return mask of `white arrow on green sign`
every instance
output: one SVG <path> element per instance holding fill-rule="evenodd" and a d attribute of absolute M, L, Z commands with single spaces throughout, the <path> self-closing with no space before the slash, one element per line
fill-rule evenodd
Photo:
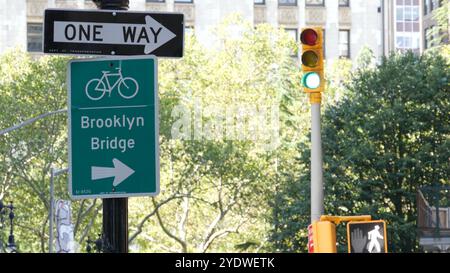
<path fill-rule="evenodd" d="M 155 195 L 159 193 L 159 142 L 158 119 L 157 74 L 157 61 L 155 57 L 112 58 L 89 60 L 75 60 L 70 62 L 68 71 L 69 123 L 69 191 L 73 199 L 94 198 L 107 198 Z"/>

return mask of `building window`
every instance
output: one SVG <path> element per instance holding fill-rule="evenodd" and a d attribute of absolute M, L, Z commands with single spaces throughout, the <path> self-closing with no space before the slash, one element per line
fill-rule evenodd
<path fill-rule="evenodd" d="M 424 0 L 424 15 L 427 15 L 430 11 L 430 1 L 432 0 Z"/>
<path fill-rule="evenodd" d="M 434 10 L 438 8 L 442 5 L 442 2 L 439 0 L 424 0 L 424 15 L 426 15 L 432 13 L 433 11 Z"/>
<path fill-rule="evenodd" d="M 185 29 L 185 36 L 193 36 L 194 34 L 194 27 L 192 26 L 186 26 Z"/>
<path fill-rule="evenodd" d="M 339 33 L 339 56 L 345 58 L 350 58 L 350 30 L 340 30 Z"/>
<path fill-rule="evenodd" d="M 294 28 L 285 28 L 284 30 L 286 31 L 289 37 L 291 37 L 291 39 L 297 43 L 298 41 L 298 30 Z M 294 51 L 289 54 L 293 57 L 297 57 L 296 52 Z"/>
<path fill-rule="evenodd" d="M 325 0 L 306 0 L 305 5 L 308 6 L 324 6 L 325 4 Z"/>
<path fill-rule="evenodd" d="M 426 28 L 425 31 L 425 41 L 424 45 L 425 49 L 428 49 L 432 47 L 432 43 L 431 45 L 432 39 L 432 31 L 431 33 L 432 29 L 430 28 Z"/>
<path fill-rule="evenodd" d="M 350 0 L 339 0 L 339 6 L 342 7 L 349 7 L 350 5 Z"/>
<path fill-rule="evenodd" d="M 431 10 L 429 11 L 432 11 L 440 7 L 441 5 L 440 0 L 431 0 L 431 8 L 430 6 Z"/>
<path fill-rule="evenodd" d="M 193 0 L 177 0 L 173 1 L 176 3 L 193 3 Z"/>
<path fill-rule="evenodd" d="M 42 50 L 43 29 L 42 23 L 28 23 L 27 26 L 27 50 L 30 52 L 41 52 Z"/>
<path fill-rule="evenodd" d="M 294 28 L 285 28 L 285 30 L 292 39 L 296 42 L 298 42 L 298 30 Z"/>
<path fill-rule="evenodd" d="M 438 27 L 434 26 L 432 26 L 425 29 L 424 38 L 424 45 L 425 49 L 428 49 L 436 46 L 440 44 L 440 33 Z"/>
<path fill-rule="evenodd" d="M 278 0 L 278 4 L 281 6 L 296 6 L 297 4 L 297 0 Z"/>
<path fill-rule="evenodd" d="M 254 4 L 257 5 L 264 5 L 265 4 L 265 0 L 254 0 Z"/>
<path fill-rule="evenodd" d="M 419 0 L 395 0 L 395 35 L 396 49 L 403 51 L 410 49 L 410 50 L 417 51 L 420 49 L 420 38 L 421 34 L 420 29 L 420 6 Z M 426 13 L 427 3 L 425 0 L 424 8 Z"/>

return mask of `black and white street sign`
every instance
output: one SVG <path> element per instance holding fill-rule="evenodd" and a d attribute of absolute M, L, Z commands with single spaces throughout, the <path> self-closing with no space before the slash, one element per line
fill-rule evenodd
<path fill-rule="evenodd" d="M 387 253 L 387 240 L 386 223 L 382 219 L 377 221 L 357 222 L 349 222 L 347 226 L 348 246 L 349 253 Z"/>
<path fill-rule="evenodd" d="M 44 40 L 44 53 L 68 54 L 107 55 L 125 56 L 130 55 L 154 55 L 160 57 L 182 57 L 184 41 L 184 15 L 180 13 L 161 13 L 133 12 L 113 10 L 101 10 L 97 11 L 75 10 L 47 9 L 45 13 Z"/>

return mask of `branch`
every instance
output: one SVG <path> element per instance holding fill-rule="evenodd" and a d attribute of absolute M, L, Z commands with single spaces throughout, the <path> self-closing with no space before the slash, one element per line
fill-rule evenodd
<path fill-rule="evenodd" d="M 77 218 L 76 229 L 78 229 L 79 224 L 81 224 L 82 219 L 86 217 L 87 215 L 91 213 L 91 212 L 95 207 L 96 203 L 98 199 L 94 199 L 94 200 L 90 206 L 83 212 L 81 212 L 81 205 L 80 207 L 80 211 Z M 75 234 L 76 234 L 75 230 L 74 233 Z M 98 210 L 98 207 L 97 208 Z"/>
<path fill-rule="evenodd" d="M 160 203 L 156 206 L 155 207 L 153 211 L 145 216 L 138 225 L 137 228 L 136 232 L 132 233 L 134 234 L 130 236 L 128 242 L 130 243 L 143 231 L 143 227 L 146 221 L 147 221 L 154 215 L 155 215 L 157 210 L 164 205 L 169 202 L 173 200 L 182 197 L 180 196 L 174 195 Z"/>
<path fill-rule="evenodd" d="M 8 180 L 10 180 L 11 176 L 12 167 L 9 167 L 6 173 L 5 177 L 2 182 L 1 184 L 0 199 L 1 200 L 2 200 L 6 192 L 7 192 L 11 185 L 11 183 L 8 183 Z"/>
<path fill-rule="evenodd" d="M 21 170 L 21 173 L 23 174 L 15 174 L 18 176 L 23 179 L 26 184 L 30 186 L 33 191 L 38 195 L 39 199 L 43 202 L 47 210 L 48 208 L 48 201 L 43 193 L 44 192 L 39 191 L 38 189 L 33 182 L 30 182 L 31 179 L 27 177 L 26 173 Z"/>
<path fill-rule="evenodd" d="M 189 212 L 189 198 L 187 197 L 183 197 L 183 213 L 180 220 L 178 228 L 180 236 L 183 241 L 186 241 L 186 224 Z"/>
<path fill-rule="evenodd" d="M 92 227 L 97 216 L 100 210 L 101 207 L 102 209 L 102 204 L 98 205 L 94 212 L 94 214 L 91 219 L 89 223 L 84 230 L 82 235 L 80 237 L 79 243 L 81 244 L 84 240 Z"/>
<path fill-rule="evenodd" d="M 23 225 L 19 223 L 14 222 L 14 226 L 17 227 L 24 229 L 29 230 L 33 233 L 35 234 L 39 234 L 40 232 L 40 230 L 36 228 L 31 227 L 26 225 Z"/>
<path fill-rule="evenodd" d="M 201 244 L 199 249 L 206 250 L 207 248 L 207 244 L 210 244 L 211 238 L 213 236 L 218 225 L 223 219 L 226 215 L 237 202 L 236 203 L 236 198 L 232 198 L 234 199 L 224 207 L 223 208 L 222 191 L 223 183 L 221 177 L 219 180 L 218 197 L 219 211 L 220 211 L 216 218 L 213 220 L 207 229 L 205 238 Z"/>
<path fill-rule="evenodd" d="M 157 217 L 158 221 L 158 222 L 166 235 L 178 242 L 182 247 L 182 250 L 185 254 L 187 251 L 187 246 L 186 242 L 182 240 L 174 235 L 165 227 L 163 223 L 158 209 L 155 209 L 155 213 Z M 152 198 L 152 201 L 155 207 L 157 206 L 156 202 L 154 198 Z"/>
<path fill-rule="evenodd" d="M 164 251 L 173 253 L 177 253 L 180 252 L 176 249 L 172 249 L 163 245 L 159 244 L 158 246 L 162 248 Z M 145 234 L 142 234 L 143 237 L 148 241 L 157 243 L 157 241 L 152 237 Z"/>
<path fill-rule="evenodd" d="M 46 232 L 47 223 L 50 219 L 49 220 L 49 215 L 47 215 L 45 220 L 42 226 L 42 230 L 39 235 L 40 235 L 41 243 L 41 249 L 42 253 L 45 253 L 45 248 L 46 234 L 45 230 Z"/>
<path fill-rule="evenodd" d="M 74 237 L 77 234 L 78 228 L 81 221 L 81 216 L 85 202 L 86 202 L 86 199 L 83 199 L 78 210 L 77 217 L 77 219 L 74 226 Z"/>
<path fill-rule="evenodd" d="M 241 226 L 245 223 L 245 219 L 234 228 L 232 229 L 226 229 L 220 230 L 211 235 L 209 239 L 202 245 L 202 250 L 201 248 L 202 253 L 205 253 L 213 242 L 217 239 L 221 237 L 225 236 L 230 233 L 239 233 L 239 230 Z"/>

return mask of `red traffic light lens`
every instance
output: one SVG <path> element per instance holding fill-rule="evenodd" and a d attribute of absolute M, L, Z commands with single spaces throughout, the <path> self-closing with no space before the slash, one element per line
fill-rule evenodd
<path fill-rule="evenodd" d="M 316 31 L 312 29 L 307 29 L 303 31 L 300 38 L 302 43 L 307 45 L 312 46 L 316 45 L 316 44 L 318 40 L 318 35 Z"/>
<path fill-rule="evenodd" d="M 318 65 L 319 59 L 318 55 L 313 51 L 310 50 L 303 53 L 302 57 L 302 61 L 303 65 L 307 66 L 308 67 L 315 67 Z"/>

